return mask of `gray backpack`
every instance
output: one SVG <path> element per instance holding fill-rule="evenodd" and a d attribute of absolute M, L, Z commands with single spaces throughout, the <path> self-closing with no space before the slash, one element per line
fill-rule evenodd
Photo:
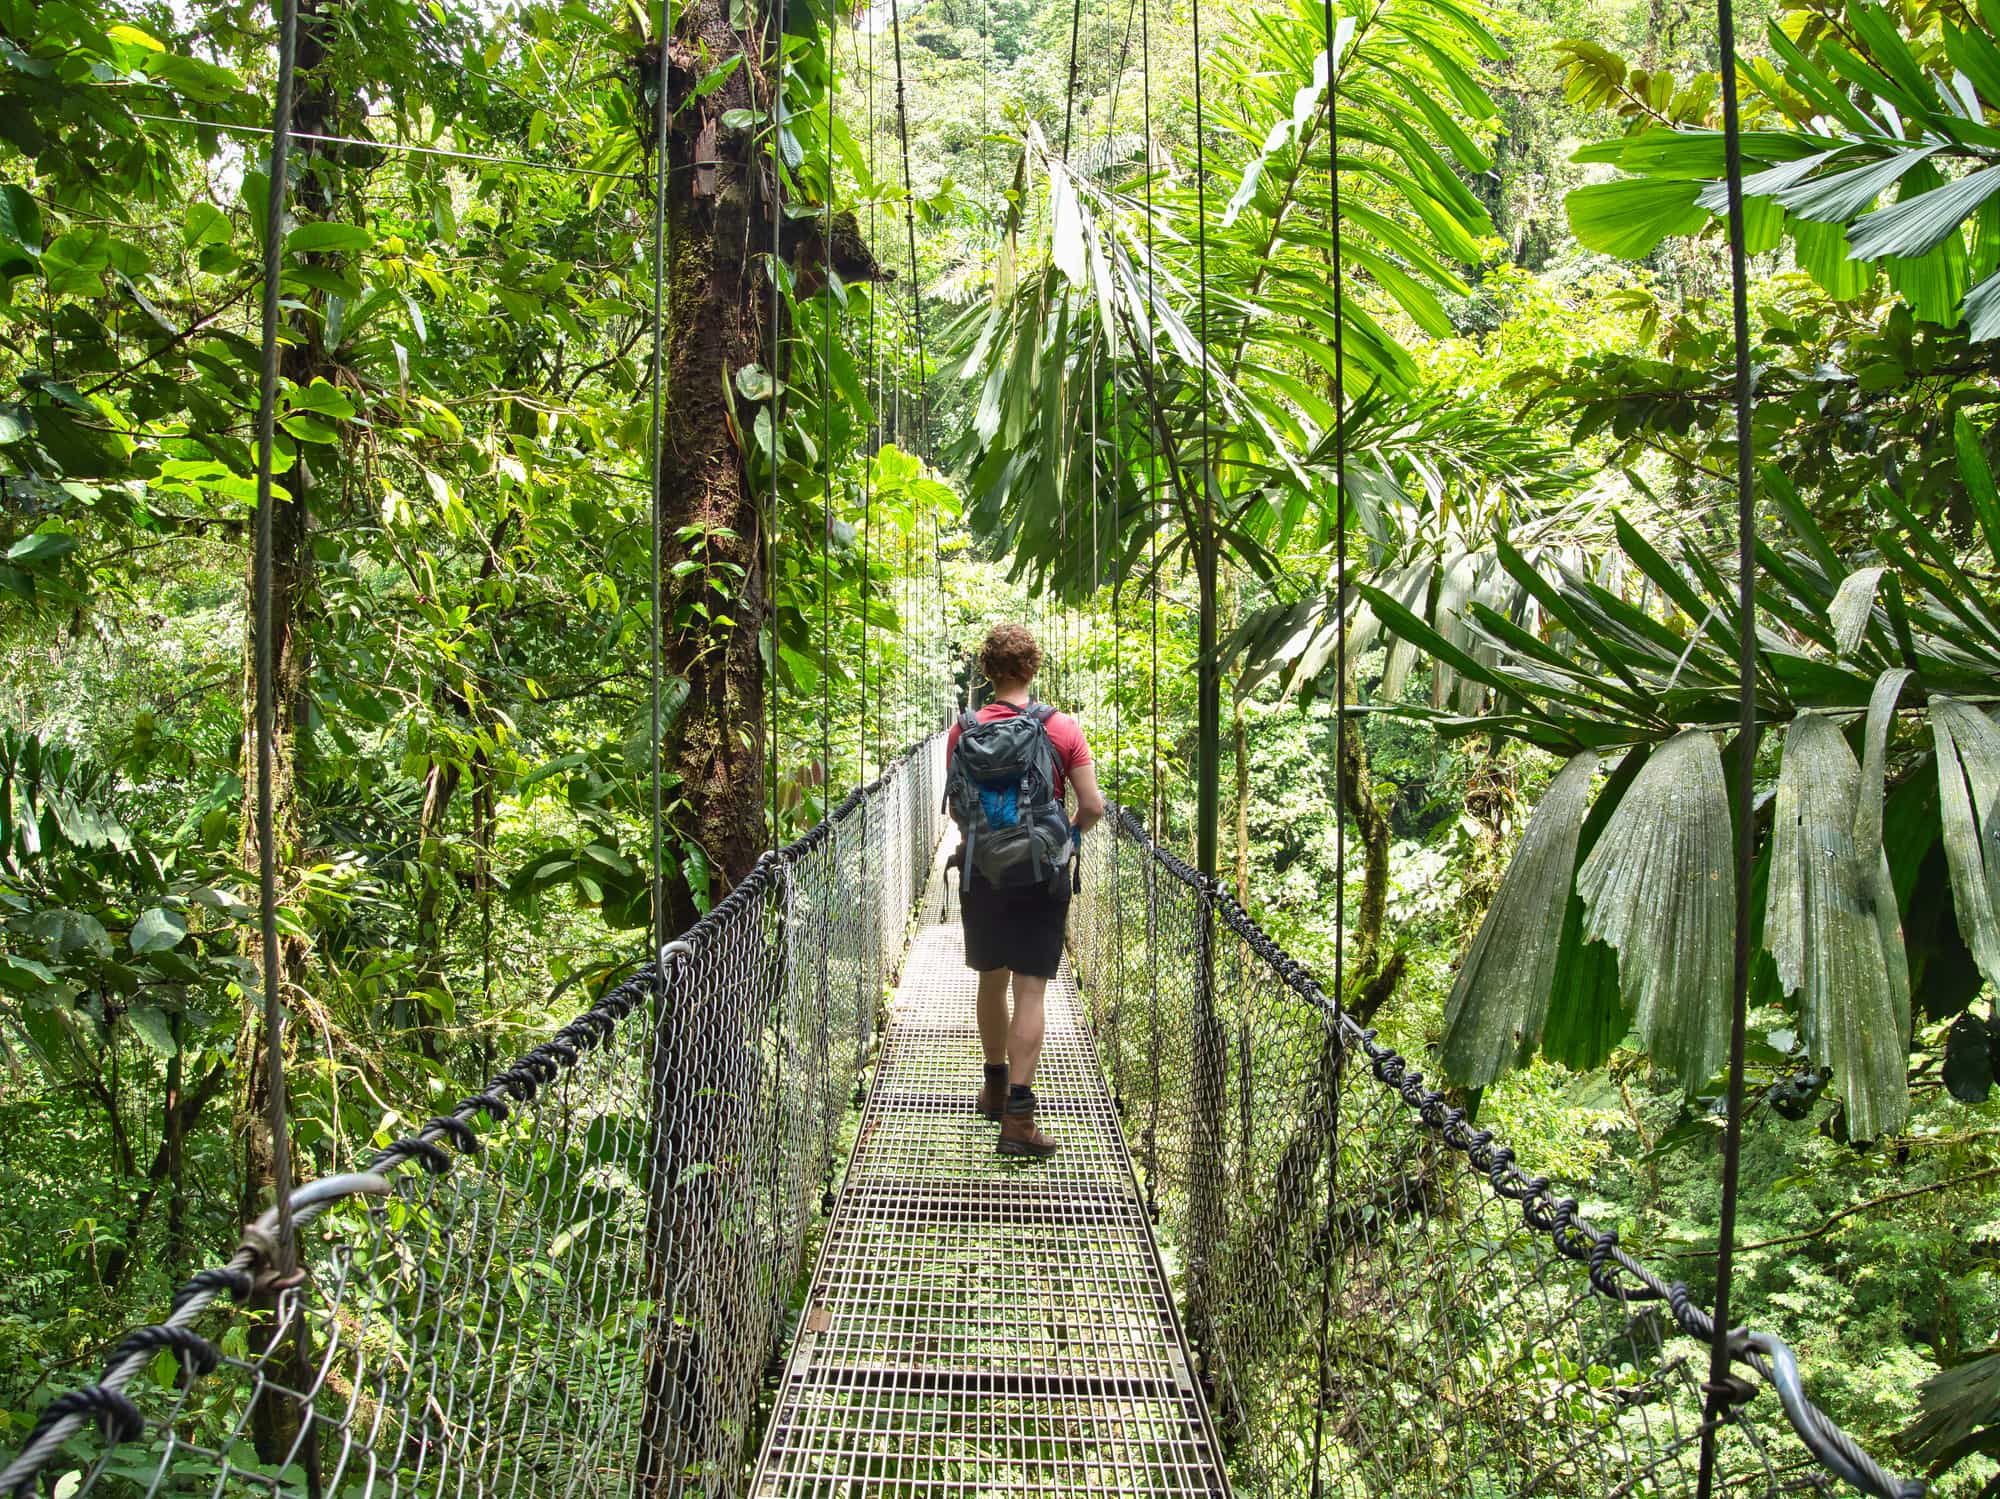
<path fill-rule="evenodd" d="M 1073 849 L 1070 822 L 1055 789 L 1059 758 L 1045 726 L 1056 709 L 1033 701 L 1015 714 L 985 722 L 969 711 L 960 718 L 960 735 L 951 755 L 943 803 L 964 836 L 960 874 L 961 891 L 975 868 L 995 889 L 1045 883 L 1054 890 L 1069 870 Z"/>

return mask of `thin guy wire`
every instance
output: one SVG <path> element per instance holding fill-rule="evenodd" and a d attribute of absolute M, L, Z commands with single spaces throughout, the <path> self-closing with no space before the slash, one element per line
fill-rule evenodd
<path fill-rule="evenodd" d="M 1335 1231 L 1338 1197 L 1341 1086 L 1344 1071 L 1338 1022 L 1345 1000 L 1345 925 L 1347 752 L 1347 497 L 1345 485 L 1346 440 L 1343 330 L 1344 296 L 1339 156 L 1340 146 L 1338 93 L 1340 68 L 1337 56 L 1334 0 L 1323 0 L 1322 15 L 1327 72 L 1326 100 L 1329 128 L 1331 271 L 1334 312 L 1334 385 L 1336 592 L 1335 808 L 1333 1016 L 1326 1043 L 1337 1050 L 1328 1108 L 1326 1229 L 1329 1244 Z M 1318 1345 L 1318 1386 L 1314 1403 L 1312 1494 L 1317 1499 L 1323 1494 L 1322 1459 L 1326 1406 L 1325 1389 L 1334 1283 L 1334 1256 L 1329 1252 L 1324 1266 Z"/>
<path fill-rule="evenodd" d="M 1754 864 L 1754 767 L 1757 735 L 1755 554 L 1756 538 L 1752 437 L 1753 389 L 1747 314 L 1747 275 L 1735 33 L 1732 0 L 1717 0 L 1731 271 L 1733 345 L 1735 372 L 1739 683 L 1738 751 L 1735 780 L 1735 920 L 1727 1097 L 1718 1239 L 1718 1257 L 1707 1416 L 1702 1435 L 1696 1499 L 1710 1499 L 1715 1476 L 1717 1426 L 1729 1407 L 1725 1386 L 1731 1369 L 1730 1324 L 1744 1103 L 1751 922 L 1751 881 Z"/>
<path fill-rule="evenodd" d="M 255 720 L 258 786 L 256 810 L 262 998 L 272 1177 L 279 1222 L 276 1271 L 289 1274 L 296 1261 L 290 1199 L 292 1188 L 284 1059 L 284 1007 L 278 931 L 274 801 L 275 669 L 272 629 L 275 416 L 280 375 L 278 337 L 286 207 L 289 194 L 288 159 L 295 80 L 298 27 L 298 0 L 281 0 L 276 85 L 265 222 L 258 418 L 258 496 L 253 573 Z M 303 483 L 291 503 L 304 505 L 307 497 Z"/>
<path fill-rule="evenodd" d="M 570 176 L 628 180 L 632 173 L 536 161 L 530 159 L 397 142 L 386 142 L 357 137 L 294 130 L 288 132 L 290 140 L 348 146 L 481 164 L 504 165 Z M 135 112 L 128 117 L 147 122 L 190 126 L 249 135 L 274 135 L 272 128 L 249 124 Z"/>
<path fill-rule="evenodd" d="M 1072 25 L 1065 97 L 1065 109 L 1062 157 L 1066 166 L 1069 162 L 1071 147 L 1071 132 L 1078 71 L 1078 46 L 1080 26 L 1081 0 L 1072 0 Z"/>
<path fill-rule="evenodd" d="M 1197 559 L 1199 591 L 1204 595 L 1198 611 L 1211 638 L 1213 633 L 1215 568 L 1213 441 L 1210 411 L 1211 401 L 1208 282 L 1206 260 L 1205 120 L 1202 59 L 1200 0 L 1190 0 L 1193 53 L 1195 180 L 1197 203 L 1198 324 L 1197 345 L 1201 362 L 1201 450 L 1199 502 L 1196 513 L 1199 530 Z M 1202 873 L 1213 877 L 1216 834 L 1213 800 L 1201 783 L 1219 778 L 1219 683 L 1210 680 L 1218 675 L 1217 663 L 1210 658 L 1198 661 L 1198 691 L 1203 699 L 1216 699 L 1209 712 L 1218 727 L 1215 739 L 1200 746 L 1201 766 L 1197 783 L 1197 827 L 1208 831 L 1209 845 Z M 1212 647 L 1212 639 L 1201 642 Z"/>
<path fill-rule="evenodd" d="M 780 278 L 783 167 L 778 137 L 784 115 L 786 0 L 776 0 L 773 18 L 773 89 L 770 126 L 771 198 L 771 319 L 770 376 L 772 383 L 767 458 L 771 468 L 768 516 L 765 529 L 765 590 L 768 603 L 770 723 L 767 760 L 770 813 L 769 847 L 774 850 L 780 846 L 779 742 L 781 731 L 781 617 L 777 573 L 777 531 L 779 524 L 779 452 L 784 384 L 781 371 L 782 289 Z"/>
<path fill-rule="evenodd" d="M 655 186 L 652 229 L 653 289 L 651 313 L 653 342 L 650 376 L 652 433 L 651 538 L 650 721 L 651 725 L 650 786 L 653 957 L 656 963 L 668 938 L 665 893 L 662 754 L 663 594 L 662 578 L 665 516 L 664 467 L 666 454 L 664 424 L 666 313 L 668 134 L 670 122 L 668 49 L 671 37 L 671 0 L 661 0 L 660 60 L 655 103 Z"/>

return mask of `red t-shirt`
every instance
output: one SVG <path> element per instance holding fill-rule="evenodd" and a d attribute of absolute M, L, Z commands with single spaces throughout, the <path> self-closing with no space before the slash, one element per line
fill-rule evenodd
<path fill-rule="evenodd" d="M 1046 720 L 1045 729 L 1056 751 L 1058 766 L 1054 794 L 1059 801 L 1065 794 L 1068 773 L 1079 767 L 1092 765 L 1092 755 L 1078 723 L 1071 715 L 1057 711 Z M 1019 710 L 1010 703 L 995 701 L 979 709 L 975 717 L 982 723 L 1018 714 Z M 961 733 L 960 723 L 955 721 L 949 731 L 947 742 L 947 765 Z"/>

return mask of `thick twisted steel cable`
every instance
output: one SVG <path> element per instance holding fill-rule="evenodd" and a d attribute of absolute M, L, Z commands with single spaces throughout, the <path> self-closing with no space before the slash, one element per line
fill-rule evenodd
<path fill-rule="evenodd" d="M 1754 393 L 1748 334 L 1746 253 L 1736 47 L 1732 0 L 1717 0 L 1730 259 L 1736 453 L 1739 714 L 1735 787 L 1735 918 L 1727 1089 L 1713 1336 L 1709 1383 L 1709 1427 L 1702 1440 L 1696 1499 L 1709 1499 L 1715 1478 L 1715 1428 L 1729 1394 L 1728 1378 L 1732 1356 L 1729 1339 L 1744 1106 L 1748 998 L 1751 962 L 1751 886 L 1755 855 L 1754 770 L 1758 726 L 1755 681 L 1757 662 L 1755 577 L 1756 545 L 1752 431 Z"/>
<path fill-rule="evenodd" d="M 776 0 L 772 16 L 773 77 L 769 127 L 770 191 L 770 377 L 772 384 L 768 460 L 771 469 L 767 516 L 765 520 L 764 576 L 769 652 L 769 736 L 766 770 L 770 811 L 769 847 L 776 849 L 781 838 L 779 783 L 781 721 L 781 615 L 777 571 L 777 534 L 779 526 L 782 415 L 783 408 L 781 238 L 783 215 L 783 161 L 778 138 L 784 116 L 786 0 Z"/>
<path fill-rule="evenodd" d="M 655 171 L 651 232 L 653 289 L 651 303 L 652 356 L 649 373 L 651 416 L 651 602 L 649 703 L 650 713 L 650 847 L 652 874 L 652 948 L 656 958 L 666 941 L 666 874 L 664 864 L 662 745 L 662 698 L 664 607 L 663 587 L 666 451 L 664 425 L 668 245 L 667 189 L 669 168 L 671 0 L 661 0 L 659 72 L 655 93 Z"/>
<path fill-rule="evenodd" d="M 1335 561 L 1335 697 L 1333 1015 L 1342 1018 L 1346 991 L 1345 946 L 1348 694 L 1346 423 L 1344 365 L 1344 294 L 1340 176 L 1339 86 L 1340 76 L 1334 0 L 1324 0 L 1321 7 L 1327 76 L 1326 98 L 1329 138 L 1331 276 L 1334 314 Z M 1336 1077 L 1328 1102 L 1326 1232 L 1332 1233 L 1338 1206 L 1340 1123 L 1340 1088 Z M 1330 1256 L 1325 1268 L 1318 1339 L 1320 1378 L 1324 1381 L 1330 1341 L 1334 1267 Z M 1322 1469 L 1326 1399 L 1314 1402 L 1312 1499 L 1321 1499 L 1324 1481 Z"/>

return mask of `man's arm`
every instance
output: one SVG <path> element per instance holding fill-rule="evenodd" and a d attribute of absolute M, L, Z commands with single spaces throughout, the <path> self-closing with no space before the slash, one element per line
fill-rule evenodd
<path fill-rule="evenodd" d="M 1087 831 L 1105 816 L 1106 804 L 1095 775 L 1094 765 L 1087 763 L 1072 768 L 1067 779 L 1076 799 L 1075 827 L 1080 831 Z"/>

